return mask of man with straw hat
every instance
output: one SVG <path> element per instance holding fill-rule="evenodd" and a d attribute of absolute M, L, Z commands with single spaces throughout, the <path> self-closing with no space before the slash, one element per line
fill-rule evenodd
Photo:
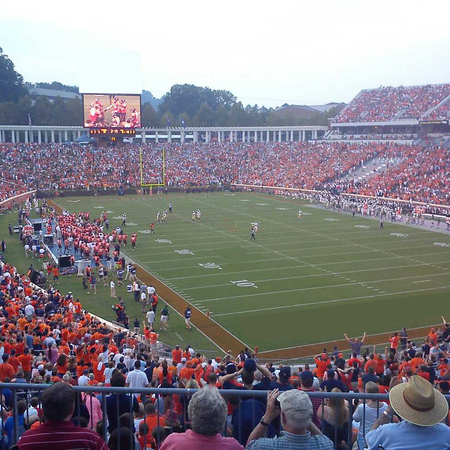
<path fill-rule="evenodd" d="M 390 406 L 379 417 L 366 437 L 370 449 L 385 449 L 393 450 L 406 449 L 410 450 L 417 449 L 450 449 L 450 428 L 442 422 L 447 417 L 449 410 L 449 405 L 443 394 L 438 391 L 426 380 L 414 374 L 407 383 L 396 384 L 389 392 Z M 391 423 L 394 413 L 403 420 L 398 423 Z"/>

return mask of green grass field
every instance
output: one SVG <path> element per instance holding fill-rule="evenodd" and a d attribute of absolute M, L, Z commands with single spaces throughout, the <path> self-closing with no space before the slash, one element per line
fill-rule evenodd
<path fill-rule="evenodd" d="M 225 192 L 212 194 L 173 194 L 148 197 L 91 197 L 58 199 L 57 204 L 73 212 L 89 210 L 94 218 L 104 210 L 109 211 L 110 228 L 120 225 L 122 213 L 126 213 L 129 224 L 126 228 L 127 233 L 138 232 L 137 250 L 125 249 L 127 255 L 201 310 L 210 312 L 212 318 L 244 342 L 263 351 L 342 339 L 344 331 L 350 335 L 375 334 L 397 330 L 403 326 L 410 328 L 440 323 L 440 316 L 450 313 L 450 235 L 386 222 L 384 230 L 379 230 L 378 222 L 367 218 L 336 213 L 297 201 L 255 194 Z M 172 314 L 171 325 L 162 340 L 173 345 L 191 343 L 199 348 L 217 352 L 217 348 L 197 331 L 190 333 L 185 331 L 181 317 Z M 107 287 L 104 292 L 81 301 L 85 307 L 106 318 L 113 318 Z M 156 224 L 156 235 L 148 234 L 150 222 L 156 222 L 156 211 L 168 209 L 169 201 L 173 204 L 173 212 L 165 224 Z M 82 295 L 81 280 L 62 280 L 78 295 Z M 261 224 L 255 241 L 250 241 L 250 228 L 252 221 Z M 191 213 L 198 208 L 202 211 L 201 223 L 191 222 Z M 128 294 L 130 312 L 141 315 L 140 310 Z M 2 230 L 6 230 L 8 216 L 2 216 Z M 301 220 L 296 216 L 299 208 L 304 211 Z M 21 256 L 22 265 L 30 263 Z"/>

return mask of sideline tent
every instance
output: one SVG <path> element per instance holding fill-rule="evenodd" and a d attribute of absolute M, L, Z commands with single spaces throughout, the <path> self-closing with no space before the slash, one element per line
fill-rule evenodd
<path fill-rule="evenodd" d="M 95 143 L 95 139 L 92 138 L 86 135 L 86 133 L 85 133 L 78 138 L 74 141 L 79 144 L 84 144 Z"/>

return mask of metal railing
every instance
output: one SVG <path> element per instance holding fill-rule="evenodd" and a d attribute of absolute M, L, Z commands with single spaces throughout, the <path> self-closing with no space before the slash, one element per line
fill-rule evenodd
<path fill-rule="evenodd" d="M 82 387 L 74 386 L 77 397 L 73 418 L 80 426 L 85 426 L 98 432 L 107 443 L 110 432 L 118 428 L 120 443 L 120 424 L 132 430 L 132 440 L 136 439 L 140 431 L 133 426 L 138 421 L 146 421 L 147 417 L 146 413 L 137 413 L 138 397 L 140 403 L 145 404 L 152 398 L 156 407 L 156 423 L 164 422 L 165 433 L 179 432 L 189 428 L 189 418 L 186 413 L 190 397 L 198 390 L 194 389 L 166 388 L 152 388 L 106 387 L 90 386 Z M 363 404 L 361 423 L 363 427 L 366 420 L 366 402 L 370 400 L 377 401 L 377 418 L 380 412 L 380 402 L 388 398 L 388 394 L 345 393 L 306 391 L 313 403 L 314 412 L 313 421 L 335 444 L 335 449 L 344 440 L 351 447 L 356 438 L 352 425 L 352 417 L 358 402 Z M 37 398 L 38 404 L 37 409 L 42 411 L 40 398 L 42 391 L 51 386 L 39 384 L 0 383 L 2 428 L 3 444 L 5 449 L 16 444 L 24 430 L 34 422 L 44 420 L 42 414 L 30 417 L 28 409 L 32 398 Z M 236 412 L 239 408 L 239 402 L 249 399 L 259 399 L 265 405 L 267 391 L 251 390 L 232 390 L 220 389 L 220 393 L 227 401 L 231 413 L 233 404 Z M 329 399 L 344 399 L 348 414 L 346 422 L 336 426 L 338 421 L 336 409 L 335 417 L 330 416 L 328 405 Z M 229 413 L 227 424 L 224 424 L 224 435 L 233 435 L 245 446 L 248 436 L 236 435 L 237 431 L 230 428 L 234 417 Z M 102 416 L 98 423 L 93 423 L 94 397 L 101 403 Z M 269 429 L 269 437 L 276 435 L 281 429 L 279 420 L 275 419 Z M 256 426 L 261 418 L 253 408 L 252 418 L 245 418 L 252 423 L 252 427 Z M 18 413 L 18 401 L 25 401 L 26 410 L 22 418 Z M 142 438 L 145 446 L 150 435 L 145 433 Z M 6 427 L 6 414 L 13 418 Z M 132 414 L 124 418 L 120 416 L 125 412 Z M 362 437 L 370 430 L 363 428 Z M 130 448 L 134 448 L 134 442 L 130 442 Z M 319 420 L 318 416 L 325 418 L 329 420 Z M 87 421 L 86 416 L 86 408 L 89 414 Z"/>

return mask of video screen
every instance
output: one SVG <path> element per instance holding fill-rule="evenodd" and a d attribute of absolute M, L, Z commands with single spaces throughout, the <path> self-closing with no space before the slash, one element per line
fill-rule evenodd
<path fill-rule="evenodd" d="M 84 127 L 89 128 L 124 128 L 133 129 L 141 127 L 141 95 L 105 94 L 83 94 L 83 117 Z"/>

